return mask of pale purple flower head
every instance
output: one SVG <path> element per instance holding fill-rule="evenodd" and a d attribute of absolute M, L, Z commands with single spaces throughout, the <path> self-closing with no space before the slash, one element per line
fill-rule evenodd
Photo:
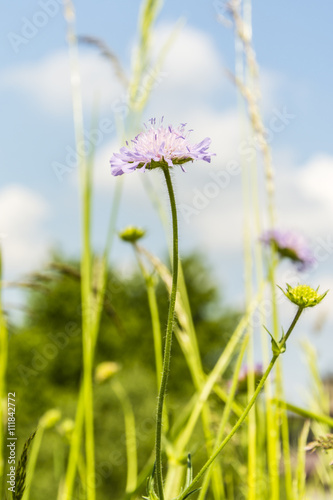
<path fill-rule="evenodd" d="M 316 262 L 313 254 L 302 235 L 299 234 L 292 231 L 284 231 L 273 229 L 265 232 L 260 238 L 262 242 L 268 245 L 274 245 L 281 258 L 289 258 L 297 264 L 299 270 L 302 271 L 310 267 Z"/>
<path fill-rule="evenodd" d="M 114 153 L 110 161 L 112 175 L 116 176 L 131 172 L 137 169 L 145 170 L 160 167 L 172 167 L 179 164 L 184 171 L 184 169 L 182 165 L 187 162 L 197 160 L 202 160 L 209 162 L 214 154 L 207 151 L 211 142 L 210 138 L 206 138 L 198 144 L 189 143 L 188 136 L 191 131 L 185 132 L 186 124 L 182 124 L 176 128 L 162 125 L 163 117 L 159 126 L 156 126 L 156 119 L 151 118 L 149 126 L 145 125 L 146 130 L 137 135 L 131 142 L 131 146 L 126 142 L 127 146 L 121 148 L 119 153 Z"/>

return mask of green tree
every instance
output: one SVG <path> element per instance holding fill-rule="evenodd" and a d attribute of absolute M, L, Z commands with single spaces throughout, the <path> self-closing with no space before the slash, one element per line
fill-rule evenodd
<path fill-rule="evenodd" d="M 77 263 L 58 261 L 56 265 L 38 275 L 34 284 L 42 284 L 40 289 L 29 291 L 27 299 L 27 313 L 22 326 L 15 328 L 10 337 L 10 363 L 8 371 L 10 390 L 17 393 L 18 435 L 22 443 L 35 427 L 43 413 L 51 408 L 60 408 L 63 418 L 74 418 L 82 367 L 80 280 Z M 151 322 L 144 281 L 138 272 L 124 278 L 116 270 L 110 270 L 95 359 L 96 365 L 103 361 L 116 361 L 123 369 L 116 375 L 128 394 L 136 416 L 139 470 L 143 467 L 150 455 L 153 447 L 156 397 L 157 393 Z M 192 255 L 183 260 L 184 273 L 195 327 L 205 369 L 210 370 L 226 343 L 239 315 L 222 307 L 221 298 L 207 266 L 199 255 Z M 98 481 L 98 498 L 110 498 L 110 490 L 114 499 L 122 497 L 124 491 L 126 463 L 124 426 L 121 407 L 109 384 L 95 386 L 96 461 Z M 68 445 L 55 429 L 48 431 L 45 435 L 31 491 L 35 500 L 52 496 L 65 469 Z M 178 344 L 174 341 L 173 348 L 172 367 L 168 392 L 169 408 L 180 408 L 194 394 L 189 372 Z M 162 326 L 166 324 L 168 297 L 164 284 L 158 281 L 156 290 Z"/>

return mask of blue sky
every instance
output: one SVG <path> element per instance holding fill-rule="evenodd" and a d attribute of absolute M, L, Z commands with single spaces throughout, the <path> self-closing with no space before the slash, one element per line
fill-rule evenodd
<path fill-rule="evenodd" d="M 74 146 L 65 25 L 60 0 L 19 1 L 7 5 L 0 22 L 0 75 L 1 137 L 0 232 L 4 255 L 5 277 L 15 279 L 46 261 L 50 248 L 59 248 L 70 255 L 77 255 L 80 247 L 76 168 L 59 181 L 54 171 L 55 162 L 63 163 Z M 275 115 L 289 117 L 281 131 L 273 134 L 271 143 L 276 176 L 278 225 L 298 230 L 306 236 L 313 248 L 323 248 L 321 262 L 307 278 L 311 284 L 333 289 L 332 255 L 333 185 L 332 99 L 333 77 L 332 55 L 333 37 L 331 26 L 333 4 L 326 0 L 316 10 L 312 2 L 295 3 L 284 1 L 256 2 L 253 8 L 253 40 L 260 71 L 262 113 L 267 125 Z M 230 174 L 226 186 L 212 199 L 205 200 L 195 215 L 186 219 L 180 207 L 194 206 L 215 174 L 237 159 L 240 140 L 236 91 L 227 76 L 227 69 L 233 71 L 235 62 L 233 30 L 216 21 L 221 2 L 167 0 L 160 13 L 154 36 L 154 45 L 158 47 L 180 17 L 184 23 L 171 48 L 143 118 L 165 115 L 170 123 L 188 122 L 198 140 L 208 135 L 212 138 L 212 150 L 218 154 L 211 166 L 204 165 L 190 166 L 186 175 L 180 171 L 175 174 L 177 196 L 180 209 L 181 249 L 183 253 L 200 248 L 215 269 L 215 274 L 230 303 L 243 304 L 242 230 L 241 175 Z M 140 2 L 134 0 L 81 2 L 75 2 L 78 34 L 100 37 L 117 54 L 125 70 L 129 72 L 131 55 L 136 38 Z M 81 46 L 81 70 L 87 131 L 95 95 L 99 96 L 99 125 L 104 118 L 114 122 L 114 101 L 124 94 L 107 63 L 91 48 Z M 138 224 L 148 229 L 147 245 L 161 256 L 165 255 L 165 237 L 145 193 L 139 173 L 125 178 L 123 199 L 118 225 L 119 229 L 128 224 Z M 99 249 L 104 241 L 107 219 L 115 181 L 109 174 L 108 159 L 118 145 L 114 134 L 104 132 L 96 159 L 94 245 Z M 314 311 L 305 332 L 317 345 L 323 371 L 332 366 L 332 300 L 328 297 L 318 313 Z M 113 254 L 113 260 L 125 268 L 131 261 L 131 253 L 118 241 Z M 320 315 L 327 317 L 322 332 L 314 338 L 310 331 Z M 165 190 L 160 187 L 160 178 L 154 173 L 150 176 L 155 189 L 165 199 Z M 299 368 L 286 370 L 299 382 L 304 373 L 299 360 Z M 297 357 L 299 339 L 296 335 L 292 349 Z M 284 264 L 281 269 L 281 281 L 290 268 Z M 287 321 L 291 310 L 287 308 L 283 318 Z"/>

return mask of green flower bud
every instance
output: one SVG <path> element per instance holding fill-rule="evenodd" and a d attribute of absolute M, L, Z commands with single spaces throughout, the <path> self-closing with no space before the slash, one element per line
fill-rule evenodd
<path fill-rule="evenodd" d="M 57 430 L 59 433 L 59 434 L 63 436 L 69 440 L 71 436 L 75 426 L 75 422 L 71 419 L 67 419 L 69 418 L 65 419 L 57 426 Z"/>
<path fill-rule="evenodd" d="M 109 379 L 110 378 L 121 369 L 121 367 L 118 363 L 109 361 L 111 362 L 103 362 L 99 364 L 96 368 L 95 373 L 95 381 L 98 383 L 102 383 Z"/>
<path fill-rule="evenodd" d="M 313 307 L 321 302 L 328 292 L 328 289 L 324 294 L 320 295 L 318 293 L 319 287 L 315 290 L 310 287 L 311 286 L 305 285 L 298 285 L 293 288 L 287 283 L 287 292 L 281 289 L 287 298 L 292 302 L 298 306 L 303 308 L 308 307 Z"/>
<path fill-rule="evenodd" d="M 39 423 L 42 428 L 47 429 L 54 427 L 58 422 L 61 418 L 61 413 L 59 410 L 55 409 L 50 409 L 52 410 L 47 411 L 41 418 Z"/>
<path fill-rule="evenodd" d="M 318 437 L 315 441 L 308 443 L 306 447 L 305 448 L 306 451 L 314 451 L 317 449 L 329 450 L 333 449 L 333 434 L 326 434 L 326 435 Z"/>
<path fill-rule="evenodd" d="M 146 233 L 144 229 L 139 228 L 132 226 L 127 226 L 123 231 L 119 232 L 119 237 L 124 241 L 132 243 L 135 243 L 140 239 L 145 236 Z"/>

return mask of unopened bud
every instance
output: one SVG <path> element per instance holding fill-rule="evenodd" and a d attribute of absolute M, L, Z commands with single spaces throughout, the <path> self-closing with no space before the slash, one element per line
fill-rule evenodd
<path fill-rule="evenodd" d="M 319 287 L 315 290 L 310 287 L 311 286 L 305 285 L 298 285 L 293 288 L 287 283 L 287 290 L 286 292 L 282 290 L 286 297 L 292 302 L 302 308 L 309 307 L 313 307 L 321 302 L 328 292 L 328 289 L 324 294 L 320 295 L 318 293 Z"/>
<path fill-rule="evenodd" d="M 98 383 L 102 383 L 109 379 L 110 378 L 116 373 L 120 370 L 121 366 L 118 363 L 109 361 L 111 362 L 103 362 L 99 364 L 96 368 L 95 375 L 95 381 Z"/>
<path fill-rule="evenodd" d="M 48 411 L 41 417 L 40 422 L 40 426 L 44 428 L 44 429 L 48 429 L 54 427 L 61 417 L 61 412 L 56 409 L 52 409 Z"/>
<path fill-rule="evenodd" d="M 138 228 L 133 226 L 129 226 L 119 233 L 119 237 L 124 241 L 132 243 L 136 243 L 137 241 L 143 237 L 144 237 L 146 232 L 142 228 Z"/>

